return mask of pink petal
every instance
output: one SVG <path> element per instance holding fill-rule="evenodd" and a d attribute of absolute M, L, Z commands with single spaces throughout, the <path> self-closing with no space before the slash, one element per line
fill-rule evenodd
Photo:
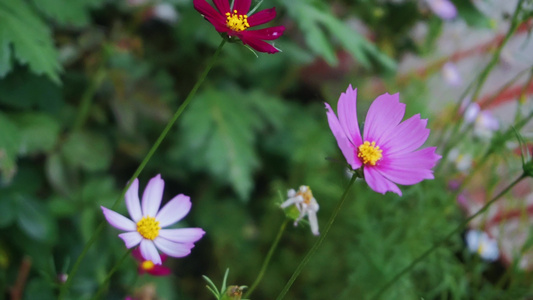
<path fill-rule="evenodd" d="M 139 247 L 136 248 L 132 250 L 132 255 L 135 259 L 136 260 L 143 263 L 144 259 L 141 254 L 140 249 Z"/>
<path fill-rule="evenodd" d="M 193 243 L 176 243 L 168 240 L 161 237 L 157 237 L 154 241 L 155 244 L 159 250 L 172 257 L 183 257 L 189 255 L 194 245 Z"/>
<path fill-rule="evenodd" d="M 344 94 L 343 92 L 338 100 L 337 111 L 339 118 L 339 123 L 353 145 L 358 146 L 362 144 L 362 140 L 360 132 L 358 123 L 356 102 L 357 96 L 357 89 L 353 89 L 351 83 Z"/>
<path fill-rule="evenodd" d="M 241 31 L 243 32 L 238 32 L 236 35 L 242 40 L 243 44 L 248 45 L 254 49 L 260 52 L 270 53 L 271 54 L 281 51 L 270 44 L 261 40 L 257 39 L 253 37 L 253 33 L 250 37 L 247 33 L 249 31 Z"/>
<path fill-rule="evenodd" d="M 193 2 L 194 8 L 202 14 L 215 28 L 219 32 L 225 32 L 229 29 L 226 26 L 226 17 L 218 12 L 210 5 L 204 0 L 194 0 Z"/>
<path fill-rule="evenodd" d="M 275 26 L 277 27 L 272 27 L 256 30 L 247 30 L 245 35 L 249 38 L 257 39 L 262 40 L 274 40 L 280 37 L 283 33 L 286 27 L 282 26 Z"/>
<path fill-rule="evenodd" d="M 205 231 L 200 228 L 181 228 L 179 229 L 164 229 L 159 231 L 159 236 L 168 240 L 179 243 L 193 243 L 197 241 L 205 235 Z"/>
<path fill-rule="evenodd" d="M 139 182 L 137 178 L 136 177 L 128 189 L 125 195 L 125 198 L 126 206 L 131 217 L 134 222 L 139 222 L 142 218 L 142 214 L 140 204 L 139 195 L 138 197 Z"/>
<path fill-rule="evenodd" d="M 223 15 L 224 15 L 228 12 L 230 12 L 230 8 L 229 1 L 227 0 L 213 0 L 213 2 L 217 8 L 219 12 Z"/>
<path fill-rule="evenodd" d="M 445 20 L 450 20 L 456 17 L 457 13 L 457 10 L 454 4 L 448 0 L 426 0 L 429 5 L 432 11 L 441 18 Z"/>
<path fill-rule="evenodd" d="M 248 17 L 248 22 L 251 27 L 257 26 L 271 21 L 272 20 L 276 17 L 276 12 L 275 8 L 272 8 L 268 9 L 262 10 Z"/>
<path fill-rule="evenodd" d="M 143 239 L 141 235 L 136 231 L 131 231 L 133 232 L 130 232 L 119 234 L 119 237 L 124 241 L 126 246 L 128 249 L 133 247 L 139 244 L 142 240 Z"/>
<path fill-rule="evenodd" d="M 234 5 L 232 9 L 233 11 L 236 10 L 238 14 L 243 14 L 243 15 L 248 13 L 250 9 L 251 4 L 251 0 L 235 0 Z"/>
<path fill-rule="evenodd" d="M 383 160 L 383 163 L 394 167 L 401 168 L 409 168 L 432 169 L 436 164 L 441 157 L 441 156 L 435 153 L 436 147 L 428 147 L 412 152 L 408 153 L 404 153 L 387 156 L 387 158 Z"/>
<path fill-rule="evenodd" d="M 325 103 L 327 111 L 327 116 L 329 125 L 331 130 L 337 141 L 338 145 L 347 161 L 350 166 L 355 170 L 361 167 L 361 161 L 355 158 L 356 149 L 350 141 L 345 132 L 342 128 L 338 120 L 331 107 L 328 103 Z"/>
<path fill-rule="evenodd" d="M 142 201 L 142 206 L 143 216 L 148 216 L 155 217 L 159 209 L 161 202 L 164 189 L 164 180 L 162 180 L 160 174 L 158 174 L 149 181 L 144 191 Z"/>
<path fill-rule="evenodd" d="M 162 263 L 161 258 L 153 241 L 147 239 L 143 239 L 140 244 L 140 250 L 143 257 L 146 260 L 152 261 L 154 264 L 159 265 Z"/>
<path fill-rule="evenodd" d="M 182 194 L 179 194 L 169 201 L 159 212 L 156 217 L 157 221 L 159 221 L 159 225 L 162 227 L 168 226 L 177 222 L 189 213 L 191 206 L 190 197 L 186 196 Z"/>
<path fill-rule="evenodd" d="M 113 211 L 102 206 L 101 207 L 101 208 L 105 217 L 109 224 L 118 229 L 126 231 L 136 231 L 136 223 L 120 214 Z"/>
<path fill-rule="evenodd" d="M 380 167 L 375 169 L 381 173 L 384 177 L 393 182 L 398 184 L 405 185 L 412 185 L 420 182 L 426 179 L 434 179 L 433 172 L 428 169 L 414 169 L 402 168 L 384 167 Z"/>
<path fill-rule="evenodd" d="M 405 104 L 399 102 L 399 94 L 397 93 L 393 95 L 387 93 L 376 98 L 369 108 L 364 125 L 364 140 L 370 142 L 375 141 L 380 148 L 383 142 L 382 137 L 386 135 L 388 131 L 396 127 L 402 119 L 405 113 Z"/>
<path fill-rule="evenodd" d="M 385 155 L 389 156 L 399 154 L 415 151 L 417 149 L 422 146 L 429 136 L 430 130 L 426 128 L 427 123 L 427 119 L 421 120 L 419 114 L 418 114 L 401 123 L 393 129 L 389 131 L 381 137 L 380 144 L 381 149 L 383 149 Z"/>
<path fill-rule="evenodd" d="M 156 276 L 166 276 L 170 274 L 171 274 L 171 270 L 168 268 L 164 266 L 160 265 L 153 265 L 155 266 L 151 269 L 145 271 L 151 275 Z"/>
<path fill-rule="evenodd" d="M 396 193 L 400 196 L 402 196 L 401 190 L 392 182 L 387 179 L 382 175 L 373 167 L 366 166 L 364 169 L 364 174 L 365 180 L 372 190 L 376 191 L 376 192 L 384 194 L 389 191 Z"/>

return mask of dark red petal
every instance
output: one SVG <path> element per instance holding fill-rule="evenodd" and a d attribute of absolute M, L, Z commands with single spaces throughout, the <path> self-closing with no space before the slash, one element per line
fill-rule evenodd
<path fill-rule="evenodd" d="M 193 2 L 194 8 L 202 14 L 209 22 L 213 24 L 218 32 L 223 32 L 227 29 L 226 22 L 226 17 L 218 12 L 210 5 L 204 0 L 194 0 Z"/>
<path fill-rule="evenodd" d="M 272 20 L 276 17 L 276 12 L 275 8 L 269 8 L 271 9 L 266 9 L 258 12 L 248 17 L 248 23 L 249 23 L 251 27 L 257 26 L 271 21 Z"/>
<path fill-rule="evenodd" d="M 166 276 L 170 274 L 171 274 L 171 270 L 168 268 L 164 266 L 160 265 L 154 265 L 154 267 L 146 272 L 154 276 Z"/>
<path fill-rule="evenodd" d="M 280 51 L 270 44 L 263 41 L 259 39 L 257 39 L 252 36 L 248 36 L 247 31 L 244 31 L 238 34 L 239 37 L 243 42 L 245 44 L 260 52 L 264 52 L 272 54 Z"/>
<path fill-rule="evenodd" d="M 141 254 L 140 252 L 140 248 L 138 247 L 132 250 L 132 255 L 135 259 L 136 260 L 143 263 L 144 259 Z"/>
<path fill-rule="evenodd" d="M 221 14 L 225 15 L 228 12 L 230 12 L 230 5 L 228 0 L 213 0 L 214 3 L 217 8 Z"/>
<path fill-rule="evenodd" d="M 238 14 L 242 14 L 243 15 L 248 13 L 250 9 L 251 4 L 251 0 L 235 0 L 233 10 L 237 10 Z"/>
<path fill-rule="evenodd" d="M 247 30 L 245 34 L 247 37 L 262 40 L 274 40 L 280 37 L 284 33 L 285 27 L 283 26 L 275 26 L 277 27 L 272 27 L 256 30 Z"/>

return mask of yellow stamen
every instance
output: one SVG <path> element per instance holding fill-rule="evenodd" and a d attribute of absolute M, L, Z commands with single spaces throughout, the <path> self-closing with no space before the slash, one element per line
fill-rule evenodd
<path fill-rule="evenodd" d="M 154 240 L 159 234 L 159 230 L 162 228 L 159 226 L 159 222 L 153 217 L 147 216 L 141 219 L 137 224 L 137 231 L 145 238 L 150 240 Z"/>
<path fill-rule="evenodd" d="M 365 165 L 370 165 L 375 166 L 378 160 L 382 159 L 382 150 L 381 150 L 378 145 L 377 147 L 375 141 L 371 142 L 365 141 L 363 144 L 358 147 L 358 156 Z"/>
<path fill-rule="evenodd" d="M 228 28 L 234 31 L 238 32 L 243 31 L 248 28 L 250 27 L 250 26 L 247 19 L 249 17 L 246 15 L 239 15 L 235 9 L 232 13 L 228 12 L 226 13 L 227 21 L 226 23 Z"/>
<path fill-rule="evenodd" d="M 151 261 L 147 260 L 142 262 L 141 267 L 142 269 L 148 271 L 153 269 L 154 267 L 154 263 Z"/>
<path fill-rule="evenodd" d="M 297 196 L 302 196 L 303 199 L 305 204 L 310 204 L 313 197 L 312 192 L 308 186 L 305 186 L 305 190 L 303 192 L 301 188 L 296 195 Z"/>

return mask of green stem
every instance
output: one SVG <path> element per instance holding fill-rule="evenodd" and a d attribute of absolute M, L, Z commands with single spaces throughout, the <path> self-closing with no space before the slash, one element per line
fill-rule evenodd
<path fill-rule="evenodd" d="M 452 237 L 464 229 L 465 227 L 470 221 L 486 211 L 492 204 L 498 200 L 505 194 L 509 191 L 518 183 L 522 180 L 527 177 L 526 174 L 523 174 L 519 177 L 509 185 L 496 196 L 488 202 L 477 212 L 463 221 L 463 222 L 443 238 L 415 259 L 406 267 L 385 284 L 371 299 L 381 299 L 380 296 L 397 281 L 404 275 L 408 273 L 420 262 L 445 243 Z"/>
<path fill-rule="evenodd" d="M 78 131 L 83 125 L 87 119 L 92 101 L 95 93 L 102 83 L 106 76 L 105 63 L 102 63 L 96 72 L 94 78 L 91 82 L 89 86 L 82 96 L 80 103 L 80 106 L 78 112 L 72 131 Z"/>
<path fill-rule="evenodd" d="M 285 296 L 292 285 L 303 269 L 320 246 L 326 238 L 328 233 L 338 214 L 346 198 L 351 187 L 355 181 L 358 176 L 354 173 L 340 200 L 334 210 L 328 221 L 324 230 L 318 239 L 300 263 L 287 283 L 276 299 L 278 300 L 282 300 Z"/>
<path fill-rule="evenodd" d="M 272 256 L 284 232 L 289 221 L 286 217 L 285 219 L 281 226 L 275 239 L 268 252 L 264 262 L 257 277 L 252 285 L 245 294 L 243 298 L 249 298 L 249 297 L 262 279 L 271 259 Z"/>
<path fill-rule="evenodd" d="M 94 300 L 101 299 L 102 294 L 107 287 L 108 283 L 112 276 L 117 270 L 126 258 L 130 256 L 132 249 L 128 249 L 126 252 L 114 266 L 109 272 L 100 286 L 96 294 L 93 298 Z"/>
<path fill-rule="evenodd" d="M 192 89 L 183 103 L 179 107 L 147 154 L 123 190 L 120 196 L 115 201 L 111 209 L 116 209 L 121 200 L 123 199 L 125 194 L 135 178 L 137 178 L 144 168 L 177 120 L 193 98 L 198 89 L 205 79 L 210 70 L 213 66 L 226 40 L 222 40 L 216 51 L 209 61 L 207 66 Z M 72 283 L 72 279 L 76 273 L 83 259 L 90 248 L 100 234 L 106 223 L 104 219 L 99 225 L 92 236 L 87 243 L 72 268 L 70 272 L 67 280 L 60 290 L 59 297 L 60 300 L 64 297 L 66 292 Z"/>

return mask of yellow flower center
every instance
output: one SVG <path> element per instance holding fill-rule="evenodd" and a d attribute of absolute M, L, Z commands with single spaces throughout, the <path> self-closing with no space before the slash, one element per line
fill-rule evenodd
<path fill-rule="evenodd" d="M 301 190 L 295 195 L 300 196 L 302 196 L 303 199 L 305 204 L 310 204 L 313 197 L 312 192 L 308 186 L 306 186 L 306 188 L 304 192 L 301 191 Z"/>
<path fill-rule="evenodd" d="M 226 13 L 227 19 L 226 24 L 227 22 L 227 27 L 232 30 L 238 32 L 243 31 L 248 28 L 250 27 L 250 26 L 247 19 L 249 17 L 246 15 L 239 15 L 235 9 L 232 13 L 228 12 Z"/>
<path fill-rule="evenodd" d="M 358 156 L 365 165 L 370 165 L 375 166 L 377 161 L 381 159 L 382 157 L 382 150 L 381 150 L 378 145 L 377 147 L 375 141 L 371 142 L 365 141 L 363 144 L 358 147 Z"/>
<path fill-rule="evenodd" d="M 162 228 L 159 226 L 159 222 L 153 217 L 147 216 L 141 219 L 137 224 L 137 230 L 145 239 L 154 240 L 159 234 L 159 230 Z"/>
<path fill-rule="evenodd" d="M 154 267 L 154 263 L 151 261 L 147 260 L 142 262 L 141 267 L 142 269 L 148 271 L 153 269 Z"/>

